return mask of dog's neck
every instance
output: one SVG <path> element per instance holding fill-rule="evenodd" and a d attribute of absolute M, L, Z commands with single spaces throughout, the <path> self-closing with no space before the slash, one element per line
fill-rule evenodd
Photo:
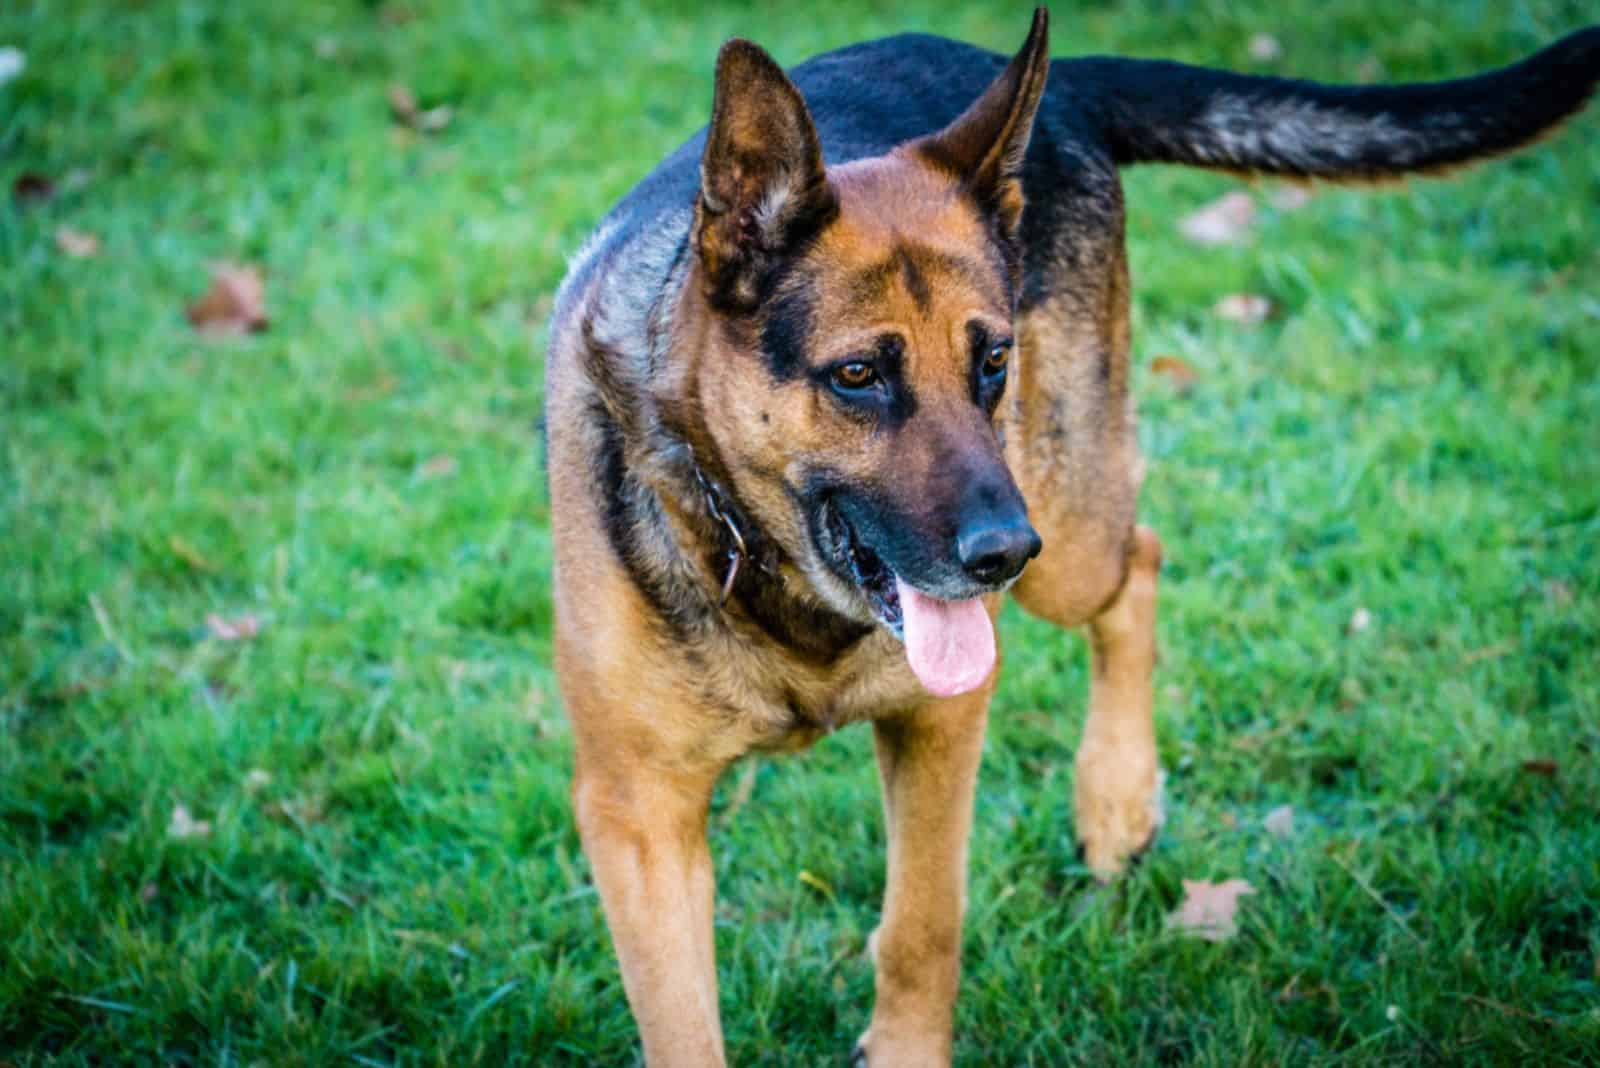
<path fill-rule="evenodd" d="M 699 562 L 708 579 L 703 585 L 712 618 L 743 617 L 755 623 L 772 639 L 809 660 L 823 663 L 838 656 L 871 630 L 871 626 L 846 618 L 792 588 L 794 583 L 806 583 L 788 553 L 764 529 L 741 500 L 736 481 L 715 444 L 698 391 L 697 361 L 706 357 L 717 313 L 705 303 L 701 277 L 691 254 L 687 269 L 677 273 L 653 316 L 651 370 L 639 400 L 651 409 L 653 476 L 647 481 L 682 520 L 676 527 L 676 550 L 684 559 Z M 676 462 L 660 463 L 662 455 L 676 456 Z"/>

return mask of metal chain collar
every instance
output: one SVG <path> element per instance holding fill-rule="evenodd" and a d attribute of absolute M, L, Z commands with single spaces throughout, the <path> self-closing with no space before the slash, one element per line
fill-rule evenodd
<path fill-rule="evenodd" d="M 707 509 L 711 517 L 726 529 L 732 540 L 727 556 L 727 570 L 722 583 L 719 606 L 726 604 L 742 564 L 749 555 L 749 550 L 742 530 L 724 503 L 722 492 L 705 474 L 690 450 L 694 477 L 705 498 Z"/>

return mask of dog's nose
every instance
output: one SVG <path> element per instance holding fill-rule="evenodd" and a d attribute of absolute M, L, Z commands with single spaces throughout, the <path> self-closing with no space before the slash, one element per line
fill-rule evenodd
<path fill-rule="evenodd" d="M 1024 517 L 1013 518 L 993 517 L 970 524 L 959 532 L 957 538 L 957 555 L 964 570 L 974 579 L 985 584 L 995 584 L 1008 581 L 1018 575 L 1028 561 L 1040 552 L 1042 545 L 1040 537 Z"/>

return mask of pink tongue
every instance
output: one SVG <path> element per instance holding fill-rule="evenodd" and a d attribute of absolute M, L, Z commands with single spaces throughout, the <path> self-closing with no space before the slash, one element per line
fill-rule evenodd
<path fill-rule="evenodd" d="M 980 598 L 951 601 L 940 600 L 917 591 L 896 576 L 897 589 L 902 611 L 904 640 L 910 667 L 926 690 L 938 697 L 954 696 L 975 689 L 987 679 L 996 664 L 996 645 L 991 620 Z"/>

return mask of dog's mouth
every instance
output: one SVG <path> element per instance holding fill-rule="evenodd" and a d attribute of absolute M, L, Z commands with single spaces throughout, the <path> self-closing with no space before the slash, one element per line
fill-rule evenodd
<path fill-rule="evenodd" d="M 877 621 L 904 642 L 903 614 L 896 575 L 883 558 L 865 544 L 836 507 L 826 502 L 823 506 L 823 525 L 828 543 L 824 548 L 838 570 L 845 572 L 864 597 Z"/>
<path fill-rule="evenodd" d="M 951 600 L 939 598 L 916 588 L 896 573 L 883 556 L 867 545 L 836 505 L 825 501 L 818 517 L 818 545 L 833 571 L 853 584 L 879 622 L 904 644 L 908 665 L 929 694 L 946 698 L 979 688 L 992 673 L 998 657 L 991 619 L 980 595 Z"/>

